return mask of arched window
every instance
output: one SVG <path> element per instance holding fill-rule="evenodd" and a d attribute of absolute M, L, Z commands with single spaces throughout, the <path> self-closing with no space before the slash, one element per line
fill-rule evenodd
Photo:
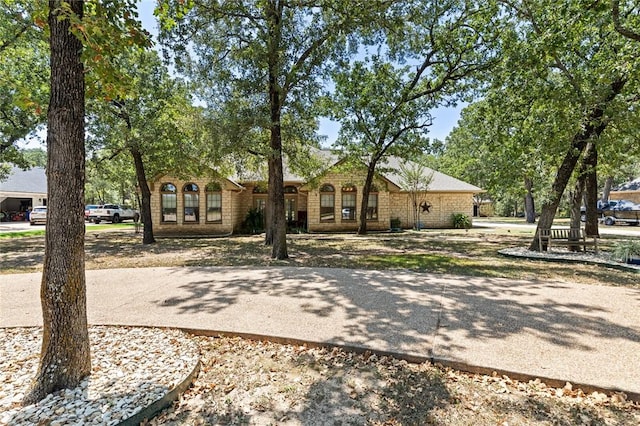
<path fill-rule="evenodd" d="M 292 185 L 288 185 L 284 187 L 284 193 L 287 194 L 295 194 L 298 192 L 296 187 Z"/>
<path fill-rule="evenodd" d="M 183 188 L 184 212 L 184 223 L 199 223 L 199 190 L 198 186 L 194 183 L 186 183 Z"/>
<path fill-rule="evenodd" d="M 164 183 L 161 187 L 161 206 L 162 222 L 177 222 L 177 191 L 175 185 L 171 183 Z"/>
<path fill-rule="evenodd" d="M 320 221 L 335 221 L 335 190 L 333 186 L 329 184 L 325 184 L 320 187 Z"/>
<path fill-rule="evenodd" d="M 368 198 L 368 203 L 366 217 L 367 220 L 378 220 L 378 188 L 374 185 L 372 185 Z"/>
<path fill-rule="evenodd" d="M 222 223 L 222 189 L 220 184 L 216 182 L 208 183 L 205 188 L 207 209 L 206 214 L 206 221 L 212 223 Z"/>
<path fill-rule="evenodd" d="M 356 219 L 356 199 L 357 191 L 355 186 L 351 184 L 348 184 L 342 187 L 342 209 L 341 214 L 342 220 L 349 221 Z"/>
<path fill-rule="evenodd" d="M 267 184 L 263 182 L 259 182 L 254 186 L 253 191 L 254 194 L 267 194 L 268 192 L 268 188 Z"/>

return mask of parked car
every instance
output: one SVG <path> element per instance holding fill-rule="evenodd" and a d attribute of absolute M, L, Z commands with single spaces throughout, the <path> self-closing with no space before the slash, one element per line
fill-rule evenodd
<path fill-rule="evenodd" d="M 85 221 L 89 220 L 89 216 L 92 210 L 93 210 L 103 207 L 100 205 L 91 205 L 91 204 L 85 206 L 84 215 Z"/>
<path fill-rule="evenodd" d="M 32 212 L 31 210 L 29 221 L 30 219 L 30 225 L 42 224 L 46 224 L 47 220 L 47 207 L 45 206 L 40 206 L 33 208 Z"/>
<path fill-rule="evenodd" d="M 92 210 L 89 215 L 89 220 L 90 220 L 97 224 L 103 221 L 109 221 L 113 223 L 119 223 L 125 220 L 133 220 L 134 222 L 138 222 L 140 215 L 138 211 L 131 208 L 131 207 L 114 204 L 105 204 L 99 208 Z"/>

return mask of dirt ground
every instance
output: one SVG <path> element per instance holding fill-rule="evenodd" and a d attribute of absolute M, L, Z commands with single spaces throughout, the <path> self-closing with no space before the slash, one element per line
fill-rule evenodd
<path fill-rule="evenodd" d="M 195 384 L 171 407 L 147 424 L 152 425 L 378 425 L 510 425 L 640 425 L 640 406 L 626 400 L 625 394 L 606 395 L 601 393 L 586 394 L 568 384 L 560 389 L 548 387 L 538 380 L 524 383 L 505 377 L 468 374 L 427 363 L 418 365 L 395 359 L 368 354 L 354 354 L 335 349 L 312 348 L 230 338 L 194 337 L 201 346 L 203 366 Z"/>

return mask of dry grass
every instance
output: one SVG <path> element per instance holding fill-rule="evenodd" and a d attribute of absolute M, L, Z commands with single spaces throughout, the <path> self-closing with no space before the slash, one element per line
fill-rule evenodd
<path fill-rule="evenodd" d="M 270 258 L 270 248 L 263 245 L 263 236 L 237 236 L 225 238 L 181 239 L 164 238 L 152 245 L 141 245 L 141 237 L 130 231 L 93 232 L 86 235 L 86 269 L 93 269 L 168 266 L 286 266 L 380 269 L 405 269 L 447 274 L 522 279 L 534 278 L 590 284 L 640 287 L 637 273 L 578 263 L 561 263 L 509 258 L 499 255 L 498 250 L 514 246 L 527 247 L 531 238 L 530 232 L 502 231 L 475 229 L 468 232 L 455 230 L 409 232 L 360 236 L 347 234 L 321 235 L 293 234 L 288 237 L 289 260 L 276 261 Z M 44 236 L 3 240 L 0 261 L 2 273 L 15 273 L 41 271 L 44 252 Z M 603 239 L 604 250 L 611 246 L 612 239 Z"/>

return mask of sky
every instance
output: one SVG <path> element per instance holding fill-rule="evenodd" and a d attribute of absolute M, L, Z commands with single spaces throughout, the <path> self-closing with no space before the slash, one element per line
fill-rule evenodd
<path fill-rule="evenodd" d="M 432 139 L 436 139 L 444 140 L 456 124 L 460 116 L 460 112 L 464 105 L 450 108 L 441 108 L 434 110 L 432 114 L 434 118 L 433 125 L 429 128 L 429 132 L 428 136 Z M 153 15 L 153 11 L 155 4 L 155 0 L 141 0 L 138 7 L 139 15 L 144 27 L 154 35 L 157 35 L 157 25 L 155 17 Z M 339 123 L 323 118 L 319 124 L 319 134 L 327 137 L 326 144 L 329 145 L 335 141 L 338 135 L 339 129 Z"/>

